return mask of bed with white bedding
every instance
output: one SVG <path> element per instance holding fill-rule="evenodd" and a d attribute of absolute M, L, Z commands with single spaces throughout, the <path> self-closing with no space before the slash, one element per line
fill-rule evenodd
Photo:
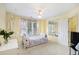
<path fill-rule="evenodd" d="M 35 46 L 41 44 L 47 43 L 48 41 L 48 40 L 47 36 L 43 34 L 44 35 L 36 35 L 30 36 L 24 35 L 22 36 L 22 40 L 24 48 Z"/>

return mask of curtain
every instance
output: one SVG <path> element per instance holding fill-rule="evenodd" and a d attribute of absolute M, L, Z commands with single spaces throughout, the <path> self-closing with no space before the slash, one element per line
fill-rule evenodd
<path fill-rule="evenodd" d="M 21 34 L 22 36 L 25 32 L 26 35 L 33 35 L 37 34 L 37 22 L 35 21 L 30 20 L 22 18 L 20 21 L 20 28 Z"/>
<path fill-rule="evenodd" d="M 19 31 L 19 26 L 20 28 L 19 24 L 20 18 L 19 17 L 9 13 L 6 13 L 6 30 L 9 31 L 13 31 L 15 33 L 13 35 L 15 38 L 18 37 Z"/>
<path fill-rule="evenodd" d="M 20 21 L 20 31 L 21 37 L 24 33 L 27 34 L 27 21 L 25 19 L 21 18 Z"/>

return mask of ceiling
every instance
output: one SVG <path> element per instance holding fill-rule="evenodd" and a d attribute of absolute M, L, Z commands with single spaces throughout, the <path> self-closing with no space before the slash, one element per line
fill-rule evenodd
<path fill-rule="evenodd" d="M 37 8 L 40 8 L 45 9 L 43 14 L 42 17 L 43 18 L 47 18 L 53 16 L 51 17 L 56 16 L 57 16 L 71 10 L 74 8 L 76 8 L 79 4 L 75 3 L 8 3 L 4 4 L 7 9 L 7 11 L 14 13 L 21 16 L 29 16 L 30 18 L 30 16 L 34 18 L 38 18 L 38 17 L 35 11 L 36 11 Z"/>

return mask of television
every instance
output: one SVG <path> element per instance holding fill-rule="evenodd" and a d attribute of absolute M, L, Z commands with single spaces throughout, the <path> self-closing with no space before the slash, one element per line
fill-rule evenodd
<path fill-rule="evenodd" d="M 79 32 L 71 32 L 71 46 L 74 50 L 78 50 L 75 48 L 79 41 Z"/>

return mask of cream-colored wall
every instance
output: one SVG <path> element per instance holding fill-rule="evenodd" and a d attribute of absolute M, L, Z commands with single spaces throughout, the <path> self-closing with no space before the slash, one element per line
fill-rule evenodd
<path fill-rule="evenodd" d="M 5 8 L 1 3 L 0 5 L 0 27 L 1 29 L 5 29 L 6 27 L 6 23 L 5 20 L 6 22 L 5 16 L 6 18 L 5 12 L 6 12 Z"/>
<path fill-rule="evenodd" d="M 68 19 L 70 20 L 68 21 L 69 23 L 68 27 L 69 25 L 69 32 L 77 32 L 77 28 L 78 24 L 77 26 L 78 18 L 77 16 L 74 16 Z"/>
<path fill-rule="evenodd" d="M 40 19 L 39 21 L 38 19 L 38 32 L 41 33 L 47 33 L 48 27 L 48 21 L 44 19 Z"/>
<path fill-rule="evenodd" d="M 0 29 L 6 29 L 6 17 L 5 12 L 6 12 L 5 8 L 1 3 L 0 5 Z M 4 40 L 2 36 L 0 36 L 0 42 L 2 43 Z"/>

